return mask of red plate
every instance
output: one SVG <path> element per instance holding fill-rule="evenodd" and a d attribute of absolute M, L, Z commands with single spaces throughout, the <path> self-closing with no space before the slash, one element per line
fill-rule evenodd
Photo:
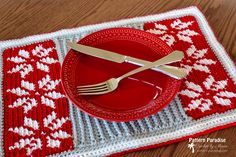
<path fill-rule="evenodd" d="M 129 78 L 122 80 L 116 90 L 107 94 L 96 96 L 79 96 L 76 89 L 77 86 L 82 85 L 98 83 L 109 79 L 113 77 L 117 77 L 138 67 L 128 63 L 123 63 L 121 64 L 82 54 L 71 49 L 66 56 L 62 65 L 61 78 L 63 87 L 66 94 L 74 104 L 78 106 L 83 111 L 93 116 L 111 121 L 127 121 L 139 119 L 156 113 L 171 102 L 179 89 L 181 81 L 172 78 L 161 73 L 149 70 L 136 74 Z M 90 34 L 78 42 L 85 45 L 103 49 L 130 56 L 150 61 L 154 61 L 172 52 L 172 49 L 165 43 L 151 34 L 140 30 L 125 28 L 114 28 L 100 31 Z"/>

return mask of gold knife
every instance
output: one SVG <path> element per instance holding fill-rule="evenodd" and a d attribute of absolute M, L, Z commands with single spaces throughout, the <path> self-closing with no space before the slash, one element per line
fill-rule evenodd
<path fill-rule="evenodd" d="M 96 48 L 75 43 L 76 42 L 69 42 L 68 40 L 67 45 L 72 49 L 84 54 L 99 58 L 107 60 L 118 63 L 122 63 L 125 62 L 140 66 L 146 65 L 147 64 L 151 62 L 147 61 L 129 56 L 122 55 L 114 52 L 109 51 Z M 165 65 L 161 65 L 159 66 L 151 69 L 153 70 L 161 72 L 174 78 L 179 79 L 186 77 L 187 73 L 185 69 L 173 66 Z M 184 57 L 184 55 L 182 51 L 183 56 L 182 57 L 179 61 Z M 170 62 L 166 64 L 173 63 L 171 62 Z"/>

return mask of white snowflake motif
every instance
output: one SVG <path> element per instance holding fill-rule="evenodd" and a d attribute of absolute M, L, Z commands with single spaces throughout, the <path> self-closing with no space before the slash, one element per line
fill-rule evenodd
<path fill-rule="evenodd" d="M 45 48 L 41 45 L 37 45 L 32 51 L 32 57 L 29 51 L 23 50 L 19 50 L 18 52 L 18 56 L 6 58 L 8 59 L 6 60 L 14 63 L 17 64 L 17 65 L 7 72 L 10 73 L 20 73 L 21 78 L 25 78 L 25 76 L 34 71 L 33 66 L 31 65 L 36 64 L 37 69 L 47 72 L 49 72 L 49 69 L 48 64 L 54 64 L 59 62 L 59 61 L 53 58 L 48 57 L 48 56 L 53 49 L 55 49 L 54 47 L 50 48 Z M 35 62 L 34 57 L 36 57 L 40 60 Z"/>
<path fill-rule="evenodd" d="M 47 147 L 55 148 L 55 147 L 59 148 L 61 143 L 60 139 L 63 139 L 71 137 L 71 135 L 64 131 L 58 129 L 62 127 L 62 125 L 68 121 L 69 119 L 67 116 L 66 118 L 62 117 L 61 119 L 58 119 L 56 114 L 57 113 L 53 112 L 50 114 L 45 118 L 43 120 L 44 127 L 45 127 L 51 130 L 53 132 L 50 135 L 46 137 L 47 141 Z"/>
<path fill-rule="evenodd" d="M 48 75 L 47 75 L 38 81 L 38 86 L 30 82 L 22 80 L 21 82 L 21 86 L 16 88 L 8 89 L 7 88 L 7 92 L 12 92 L 10 93 L 14 94 L 19 97 L 11 104 L 7 107 L 12 108 L 23 107 L 24 113 L 26 113 L 27 114 L 32 108 L 37 106 L 38 105 L 38 101 L 35 99 L 39 94 L 40 93 L 34 91 L 43 90 L 44 92 L 44 94 L 41 93 L 41 104 L 43 104 L 54 109 L 55 109 L 55 104 L 54 100 L 58 99 L 63 98 L 66 96 L 59 92 L 54 91 L 56 90 L 56 86 L 60 83 L 60 80 L 51 80 L 50 76 Z"/>
<path fill-rule="evenodd" d="M 166 42 L 169 46 L 172 46 L 176 41 L 176 39 L 182 40 L 182 41 L 190 43 L 194 43 L 193 42 L 191 38 L 193 36 L 199 35 L 198 34 L 198 33 L 194 31 L 187 28 L 193 24 L 193 21 L 187 22 L 183 22 L 179 19 L 177 19 L 171 23 L 169 27 L 166 26 L 166 25 L 155 23 L 155 27 L 156 28 L 147 30 L 147 32 L 153 33 L 159 35 L 162 40 Z"/>
<path fill-rule="evenodd" d="M 190 82 L 186 81 L 185 83 L 187 87 L 187 88 L 181 91 L 180 92 L 179 94 L 189 97 L 191 100 L 191 101 L 185 109 L 186 110 L 190 110 L 199 109 L 203 112 L 205 112 L 207 110 L 211 110 L 211 106 L 215 103 L 224 106 L 230 106 L 231 104 L 231 99 L 236 97 L 236 93 L 228 91 L 226 91 L 227 83 L 228 85 L 227 80 L 215 81 L 214 77 L 211 75 L 209 75 L 203 83 L 203 85 L 201 86 L 192 82 Z"/>
<path fill-rule="evenodd" d="M 59 92 L 57 92 L 55 91 L 56 87 L 60 82 L 60 80 L 51 80 L 50 76 L 48 75 L 46 75 L 46 76 L 42 78 L 42 79 L 38 81 L 39 89 L 44 91 L 44 94 L 41 95 L 41 103 L 45 105 L 55 109 L 55 104 L 54 100 L 58 99 L 63 98 L 66 96 Z"/>
<path fill-rule="evenodd" d="M 48 136 L 44 137 L 45 133 L 41 131 L 39 124 L 37 121 L 30 118 L 24 117 L 24 122 L 23 126 L 11 128 L 8 129 L 8 131 L 12 132 L 19 135 L 20 137 L 19 141 L 15 142 L 12 146 L 9 147 L 9 150 L 20 149 L 26 149 L 26 155 L 30 156 L 31 154 L 32 156 L 32 152 L 38 149 L 42 149 L 43 144 L 42 142 L 42 138 L 46 138 L 47 142 L 47 143 L 46 147 L 53 148 L 58 147 L 56 148 L 60 148 L 61 140 L 72 137 L 71 136 L 71 135 L 61 129 L 63 126 L 69 119 L 68 117 L 63 117 L 59 119 L 54 111 L 51 111 L 53 112 L 43 119 L 43 126 L 40 126 L 46 128 L 47 128 L 51 130 L 50 134 Z M 42 135 L 39 137 L 35 137 L 36 133 Z"/>
<path fill-rule="evenodd" d="M 192 69 L 200 71 L 207 73 L 210 73 L 210 69 L 207 67 L 210 65 L 212 65 L 216 63 L 214 60 L 205 58 L 206 53 L 207 55 L 208 49 L 203 49 L 199 50 L 193 45 L 191 45 L 187 50 L 186 52 L 187 56 L 181 62 L 181 66 L 186 69 L 188 73 L 192 71 Z"/>
<path fill-rule="evenodd" d="M 28 113 L 33 107 L 37 106 L 38 102 L 37 101 L 34 97 L 30 97 L 32 96 L 32 91 L 36 90 L 35 89 L 35 85 L 33 83 L 26 81 L 22 80 L 21 83 L 20 87 L 9 89 L 5 90 L 19 97 L 13 102 L 14 103 L 7 106 L 10 108 L 14 108 L 23 107 L 24 113 Z"/>
<path fill-rule="evenodd" d="M 37 121 L 30 118 L 24 117 L 24 126 L 17 127 L 13 128 L 9 128 L 9 131 L 19 135 L 21 137 L 18 142 L 15 142 L 11 147 L 10 145 L 9 150 L 20 149 L 26 149 L 26 155 L 31 155 L 31 154 L 34 150 L 41 149 L 42 147 L 42 142 L 40 138 L 34 138 L 33 136 L 35 135 L 34 131 L 39 130 L 39 125 Z"/>
<path fill-rule="evenodd" d="M 30 56 L 28 51 L 23 50 L 19 50 L 18 54 L 19 55 L 15 57 L 11 57 L 7 58 L 7 62 L 8 61 L 18 64 L 10 70 L 9 69 L 8 73 L 18 73 L 16 72 L 20 73 L 21 78 L 25 78 L 26 75 L 33 71 L 33 69 L 32 65 L 27 63 L 27 60 L 30 60 Z"/>

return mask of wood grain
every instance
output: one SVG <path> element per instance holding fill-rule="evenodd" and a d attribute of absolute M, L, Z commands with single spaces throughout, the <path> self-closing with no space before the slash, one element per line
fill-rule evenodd
<path fill-rule="evenodd" d="M 79 26 L 132 17 L 155 14 L 178 8 L 182 8 L 194 5 L 199 7 L 204 14 L 219 41 L 225 48 L 232 58 L 236 61 L 236 11 L 236 0 L 210 0 L 206 1 L 200 0 L 152 0 L 68 0 L 62 0 L 58 1 L 52 0 L 19 0 L 15 1 L 11 0 L 1 0 L 0 7 L 0 40 L 4 40 L 18 38 L 35 34 L 50 32 L 66 28 L 78 27 Z M 226 138 L 229 147 L 227 153 L 194 153 L 193 155 L 187 147 L 188 141 L 184 141 L 166 146 L 158 148 L 135 152 L 124 155 L 126 157 L 151 157 L 156 156 L 167 157 L 171 156 L 176 157 L 187 157 L 191 156 L 198 157 L 207 157 L 211 156 L 218 157 L 219 156 L 236 157 L 236 127 L 229 128 L 200 137 L 205 138 Z"/>

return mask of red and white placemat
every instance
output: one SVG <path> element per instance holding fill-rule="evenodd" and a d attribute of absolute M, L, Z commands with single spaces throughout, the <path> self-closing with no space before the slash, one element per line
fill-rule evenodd
<path fill-rule="evenodd" d="M 1 81 L 0 90 L 0 129 L 0 156 L 75 156 L 103 156 L 163 145 L 235 125 L 236 119 L 236 69 L 233 62 L 219 43 L 201 12 L 195 6 L 183 9 L 175 10 L 161 14 L 122 20 L 64 30 L 52 33 L 32 36 L 20 39 L 0 42 L 0 50 L 1 54 L 0 61 L 0 77 Z M 181 66 L 187 69 L 189 73 L 182 86 L 176 99 L 161 111 L 147 118 L 129 122 L 110 122 L 91 117 L 77 109 L 66 97 L 62 89 L 60 81 L 60 69 L 63 59 L 68 51 L 65 41 L 78 41 L 83 37 L 95 31 L 114 27 L 129 27 L 143 30 L 154 34 L 163 40 L 175 50 L 182 50 L 185 54 L 185 59 L 181 62 Z"/>

